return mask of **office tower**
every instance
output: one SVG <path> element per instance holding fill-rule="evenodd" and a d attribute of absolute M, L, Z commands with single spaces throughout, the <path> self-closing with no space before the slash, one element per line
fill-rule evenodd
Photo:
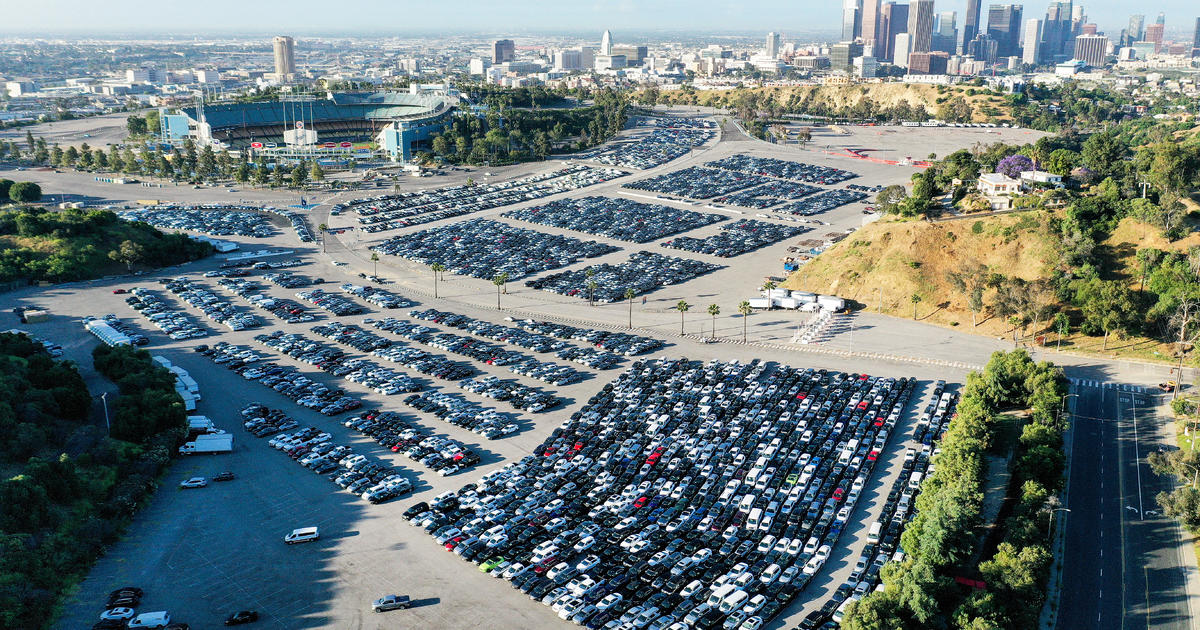
<path fill-rule="evenodd" d="M 1156 24 L 1161 25 L 1165 25 L 1165 14 L 1162 12 L 1160 12 L 1157 17 L 1156 20 Z"/>
<path fill-rule="evenodd" d="M 1200 18 L 1197 18 L 1194 33 L 1192 46 L 1191 57 L 1200 57 Z"/>
<path fill-rule="evenodd" d="M 1034 18 L 1025 21 L 1022 39 L 1022 62 L 1029 65 L 1037 65 L 1041 60 L 1042 20 Z"/>
<path fill-rule="evenodd" d="M 998 42 L 987 34 L 981 32 L 972 41 L 965 44 L 966 48 L 966 54 L 975 58 L 976 60 L 988 63 L 992 63 L 997 60 Z"/>
<path fill-rule="evenodd" d="M 896 35 L 894 39 L 892 52 L 894 58 L 893 63 L 897 66 L 906 68 L 908 65 L 908 57 L 910 52 L 911 40 L 910 33 L 903 32 Z"/>
<path fill-rule="evenodd" d="M 930 52 L 917 52 L 911 53 L 908 57 L 908 74 L 946 74 L 950 55 L 943 51 L 934 51 Z"/>
<path fill-rule="evenodd" d="M 977 35 L 979 31 L 981 0 L 967 0 L 966 14 L 965 21 L 963 28 L 963 44 L 962 48 L 965 52 L 966 43 L 972 40 Z"/>
<path fill-rule="evenodd" d="M 1084 12 L 1084 6 L 1077 4 L 1073 5 L 1071 14 L 1072 30 L 1073 35 L 1077 35 L 1081 33 L 1081 25 L 1087 21 L 1087 17 Z"/>
<path fill-rule="evenodd" d="M 862 56 L 863 48 L 862 44 L 849 41 L 843 41 L 831 47 L 830 54 L 831 68 L 835 70 L 845 70 L 852 69 L 853 65 L 853 58 Z"/>
<path fill-rule="evenodd" d="M 778 58 L 781 41 L 781 36 L 777 33 L 771 32 L 767 34 L 764 53 L 769 57 L 774 58 Z"/>
<path fill-rule="evenodd" d="M 876 57 L 878 54 L 878 42 L 876 41 L 880 36 L 878 31 L 880 18 L 881 0 L 863 0 L 861 15 L 861 37 L 864 44 L 869 45 L 873 45 L 876 49 Z"/>
<path fill-rule="evenodd" d="M 294 41 L 292 37 L 288 36 L 277 36 L 273 38 L 273 46 L 275 73 L 281 80 L 286 80 L 295 74 L 294 47 Z"/>
<path fill-rule="evenodd" d="M 1043 24 L 1042 57 L 1045 62 L 1057 62 L 1069 59 L 1073 52 L 1073 39 L 1071 31 L 1072 0 L 1051 1 Z"/>
<path fill-rule="evenodd" d="M 931 50 L 934 15 L 934 0 L 912 0 L 909 6 L 909 10 L 907 30 L 910 36 L 910 43 L 909 52 L 927 52 Z"/>
<path fill-rule="evenodd" d="M 843 8 L 842 31 L 842 41 L 851 41 L 859 37 L 861 21 L 860 12 L 860 0 L 844 0 Z"/>
<path fill-rule="evenodd" d="M 1019 54 L 1019 46 L 1020 26 L 1022 22 L 1022 9 L 1021 5 L 1005 4 L 991 4 L 989 10 L 987 33 L 990 38 L 996 41 L 999 57 L 1007 57 Z"/>
<path fill-rule="evenodd" d="M 1161 23 L 1156 23 L 1147 26 L 1145 30 L 1145 37 L 1144 41 L 1153 43 L 1155 53 L 1160 52 L 1162 48 L 1164 25 Z"/>
<path fill-rule="evenodd" d="M 612 35 L 609 30 L 605 30 L 602 36 L 599 53 L 601 55 L 612 55 Z"/>
<path fill-rule="evenodd" d="M 956 53 L 958 32 L 956 25 L 956 12 L 943 12 L 937 14 L 936 23 L 932 40 L 932 49 L 946 52 L 952 55 Z"/>
<path fill-rule="evenodd" d="M 1085 23 L 1081 25 L 1081 30 L 1080 34 L 1087 35 L 1096 35 L 1098 32 L 1098 26 L 1094 23 Z"/>
<path fill-rule="evenodd" d="M 515 58 L 515 45 L 513 41 L 509 39 L 502 39 L 494 42 L 493 47 L 493 58 L 492 60 L 494 64 L 499 64 L 513 61 Z"/>
<path fill-rule="evenodd" d="M 1096 68 L 1102 68 L 1105 63 L 1109 41 L 1107 36 L 1092 34 L 1083 34 L 1075 37 L 1075 57 L 1090 66 Z"/>
<path fill-rule="evenodd" d="M 909 13 L 909 5 L 889 2 L 882 7 L 881 14 L 880 32 L 886 34 L 884 38 L 885 50 L 884 60 L 895 62 L 895 42 L 898 35 L 906 32 Z"/>
<path fill-rule="evenodd" d="M 1127 31 L 1128 38 L 1127 45 L 1132 42 L 1141 41 L 1144 36 L 1144 15 L 1136 14 L 1130 16 Z"/>

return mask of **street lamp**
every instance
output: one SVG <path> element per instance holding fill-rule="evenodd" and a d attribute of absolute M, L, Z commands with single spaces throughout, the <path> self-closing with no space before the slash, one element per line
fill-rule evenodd
<path fill-rule="evenodd" d="M 1057 417 L 1056 416 L 1056 421 L 1060 420 L 1062 415 L 1065 411 L 1066 399 L 1073 397 L 1079 397 L 1079 394 L 1066 394 L 1062 399 L 1059 413 Z"/>
<path fill-rule="evenodd" d="M 106 433 L 111 436 L 111 428 L 109 414 L 106 397 L 108 392 L 105 392 L 100 395 L 103 405 L 106 424 Z"/>
<path fill-rule="evenodd" d="M 1050 515 L 1047 533 L 1047 537 L 1049 538 L 1051 534 L 1054 517 L 1054 513 L 1061 511 L 1067 512 L 1071 512 L 1071 510 L 1067 508 L 1055 508 L 1050 510 Z"/>

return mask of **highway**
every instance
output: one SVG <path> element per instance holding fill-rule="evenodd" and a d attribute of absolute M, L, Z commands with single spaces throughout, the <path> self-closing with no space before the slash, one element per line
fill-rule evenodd
<path fill-rule="evenodd" d="M 1186 630 L 1192 628 L 1178 525 L 1158 512 L 1155 494 L 1170 488 L 1171 480 L 1154 476 L 1147 459 L 1149 452 L 1174 443 L 1169 441 L 1170 421 L 1155 414 L 1159 396 L 1141 387 L 1106 382 L 1077 380 L 1072 389 L 1071 470 L 1065 504 L 1071 512 L 1058 512 L 1059 523 L 1065 525 L 1064 566 L 1057 627 L 1064 630 L 1077 628 L 1166 629 Z"/>

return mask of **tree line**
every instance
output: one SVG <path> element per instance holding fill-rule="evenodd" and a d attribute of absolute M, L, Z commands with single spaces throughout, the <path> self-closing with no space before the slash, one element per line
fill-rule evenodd
<path fill-rule="evenodd" d="M 871 593 L 849 607 L 842 626 L 848 630 L 1034 628 L 1045 597 L 1045 585 L 1052 559 L 1050 523 L 1065 463 L 1061 445 L 1065 421 L 1059 415 L 1066 386 L 1059 370 L 1049 363 L 1036 363 L 1022 350 L 1007 353 L 995 352 L 982 372 L 968 374 L 957 410 L 939 446 L 941 450 L 915 501 L 916 515 L 900 536 L 906 559 L 886 565 L 882 572 L 884 590 Z M 981 549 L 979 529 L 983 523 L 983 504 L 988 467 L 985 457 L 1003 429 L 1000 412 L 1013 409 L 1028 410 L 1028 418 L 1021 429 L 1012 466 L 1009 496 L 1018 496 L 1009 516 L 1001 523 L 999 541 L 993 554 L 972 567 Z M 956 577 L 979 577 L 987 584 L 985 590 L 974 590 L 955 582 Z"/>
<path fill-rule="evenodd" d="M 132 516 L 156 487 L 158 476 L 186 432 L 181 402 L 170 381 L 165 381 L 143 350 L 100 348 L 107 365 L 113 355 L 145 355 L 143 360 L 121 362 L 117 376 L 128 383 L 118 401 L 113 439 L 105 435 L 103 426 L 89 421 L 93 401 L 74 363 L 52 359 L 42 346 L 22 334 L 1 333 L 0 338 L 0 430 L 8 437 L 0 447 L 0 460 L 7 472 L 0 484 L 0 628 L 29 629 L 50 627 L 57 601 L 85 576 L 94 562 L 117 538 Z M 152 431 L 143 420 L 130 416 L 146 413 L 156 420 Z M 137 406 L 122 402 L 126 396 L 143 401 Z M 152 388 L 144 392 L 134 389 L 143 386 Z"/>

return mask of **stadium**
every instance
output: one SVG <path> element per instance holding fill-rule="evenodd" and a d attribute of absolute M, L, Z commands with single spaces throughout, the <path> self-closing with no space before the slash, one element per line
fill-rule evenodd
<path fill-rule="evenodd" d="M 363 151 L 361 144 L 374 142 L 381 153 L 395 161 L 408 161 L 417 149 L 426 146 L 432 134 L 441 129 L 458 102 L 454 97 L 394 92 L 329 93 L 323 98 L 312 95 L 284 97 L 276 101 L 216 104 L 182 108 L 178 114 L 163 115 L 162 122 L 163 139 L 169 142 L 191 137 L 198 143 L 229 150 L 242 150 L 285 158 L 336 158 Z"/>

